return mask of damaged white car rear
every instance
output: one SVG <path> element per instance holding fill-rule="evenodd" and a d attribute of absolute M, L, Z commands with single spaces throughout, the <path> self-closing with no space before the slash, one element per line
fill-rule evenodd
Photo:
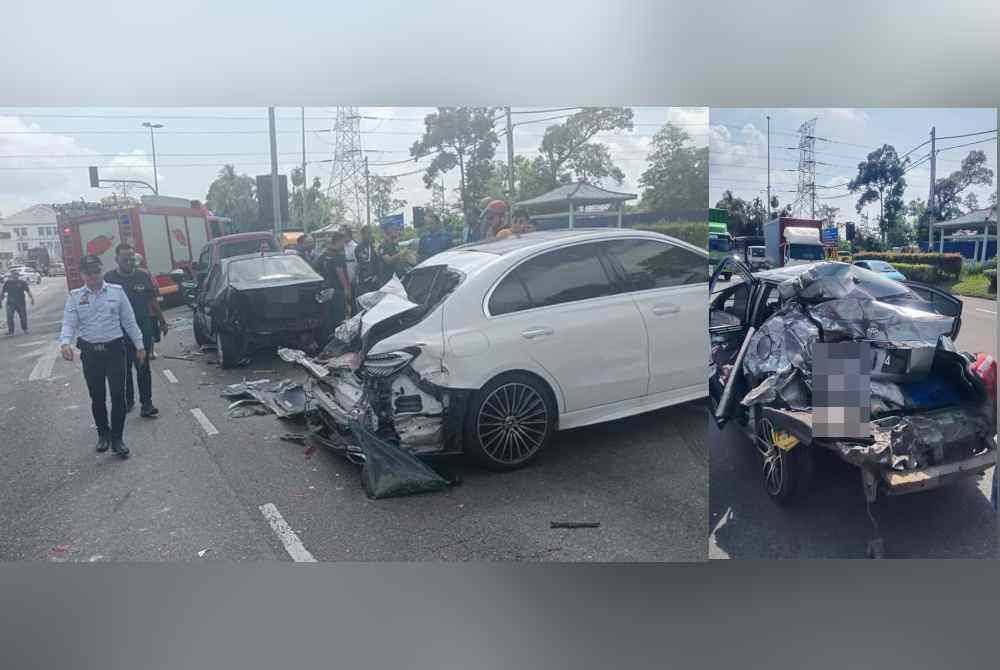
<path fill-rule="evenodd" d="M 707 394 L 706 338 L 707 252 L 681 241 L 651 232 L 609 229 L 538 232 L 459 247 L 432 257 L 400 279 L 358 299 L 364 311 L 341 325 L 321 356 L 329 375 L 314 375 L 311 392 L 327 426 L 345 435 L 357 424 L 419 456 L 466 453 L 488 469 L 517 469 L 534 459 L 558 430 L 604 422 L 703 397 Z"/>

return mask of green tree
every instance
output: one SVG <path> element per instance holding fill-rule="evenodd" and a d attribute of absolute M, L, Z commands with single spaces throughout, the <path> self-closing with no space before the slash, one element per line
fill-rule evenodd
<path fill-rule="evenodd" d="M 905 214 L 911 227 L 913 228 L 916 241 L 927 240 L 929 215 L 925 201 L 919 197 L 908 202 L 905 208 Z"/>
<path fill-rule="evenodd" d="M 398 178 L 391 176 L 385 176 L 371 175 L 369 179 L 369 197 L 373 220 L 376 222 L 387 216 L 397 212 L 406 206 L 407 200 L 396 198 L 395 194 L 399 191 Z"/>
<path fill-rule="evenodd" d="M 690 135 L 680 127 L 667 123 L 653 136 L 651 146 L 652 150 L 648 157 L 649 166 L 642 174 L 639 182 L 643 190 L 640 203 L 647 211 L 669 211 L 675 209 L 699 209 L 704 207 L 709 197 L 708 148 L 690 147 Z"/>
<path fill-rule="evenodd" d="M 433 154 L 434 158 L 426 170 L 423 179 L 427 188 L 433 188 L 438 175 L 459 167 L 459 190 L 462 212 L 468 221 L 474 217 L 475 204 L 486 186 L 492 167 L 491 162 L 499 140 L 494 129 L 495 107 L 440 107 L 437 111 L 426 116 L 424 120 L 425 128 L 423 136 L 411 146 L 410 153 L 414 158 Z"/>
<path fill-rule="evenodd" d="M 848 188 L 851 193 L 862 191 L 855 208 L 859 214 L 867 205 L 877 201 L 879 205 L 879 216 L 878 225 L 883 245 L 887 243 L 889 230 L 899 223 L 899 216 L 903 208 L 902 198 L 906 185 L 903 175 L 909 159 L 900 160 L 895 149 L 890 145 L 886 144 L 869 153 L 865 162 L 859 163 L 857 176 L 849 182 Z"/>
<path fill-rule="evenodd" d="M 792 205 L 787 203 L 784 207 L 780 206 L 780 202 L 778 196 L 774 195 L 771 198 L 769 219 L 780 217 L 790 217 L 792 213 Z"/>
<path fill-rule="evenodd" d="M 968 192 L 962 201 L 962 204 L 968 214 L 980 208 L 977 195 L 973 192 Z"/>
<path fill-rule="evenodd" d="M 745 200 L 734 195 L 730 189 L 723 192 L 723 197 L 716 203 L 715 208 L 720 209 L 725 209 L 728 213 L 728 229 L 730 233 L 735 236 L 746 235 L 748 226 L 748 206 Z"/>
<path fill-rule="evenodd" d="M 598 182 L 608 176 L 620 184 L 624 178 L 624 173 L 613 164 L 606 146 L 592 141 L 598 133 L 616 130 L 631 130 L 633 126 L 633 111 L 628 108 L 586 108 L 569 116 L 564 122 L 546 128 L 540 146 L 540 159 L 537 164 L 545 176 L 548 190 L 569 182 L 575 177 L 585 178 Z"/>
<path fill-rule="evenodd" d="M 249 231 L 258 229 L 258 204 L 256 194 L 255 180 L 246 174 L 238 175 L 233 164 L 226 164 L 220 170 L 216 179 L 211 183 L 206 198 L 206 207 L 217 215 L 230 218 L 236 230 Z"/>
<path fill-rule="evenodd" d="M 989 186 L 993 184 L 994 171 L 986 166 L 986 154 L 980 150 L 972 150 L 962 161 L 960 169 L 941 179 L 935 181 L 935 210 L 932 214 L 936 221 L 946 220 L 962 214 L 961 207 L 962 202 L 961 195 L 969 186 L 978 185 Z"/>
<path fill-rule="evenodd" d="M 825 203 L 818 206 L 816 213 L 818 219 L 822 221 L 833 223 L 835 222 L 840 210 L 840 208 Z"/>
<path fill-rule="evenodd" d="M 314 177 L 308 189 L 303 188 L 304 182 L 301 168 L 293 168 L 291 175 L 293 190 L 290 196 L 289 214 L 291 219 L 292 226 L 307 231 L 313 231 L 331 224 L 343 225 L 346 221 L 344 205 L 333 198 L 328 197 L 324 191 L 320 177 Z"/>

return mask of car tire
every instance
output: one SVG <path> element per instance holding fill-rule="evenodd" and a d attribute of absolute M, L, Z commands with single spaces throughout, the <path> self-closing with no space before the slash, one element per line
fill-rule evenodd
<path fill-rule="evenodd" d="M 773 501 L 782 506 L 790 505 L 801 500 L 809 492 L 814 466 L 812 454 L 807 446 L 800 443 L 789 450 L 781 449 L 774 445 L 773 434 L 774 428 L 769 419 L 763 418 L 757 421 L 756 433 L 758 440 L 756 444 L 761 460 L 761 469 L 762 483 L 767 494 Z"/>
<path fill-rule="evenodd" d="M 192 318 L 193 335 L 196 342 L 199 346 L 205 346 L 211 344 L 212 342 L 211 338 L 206 334 L 199 320 L 195 314 Z"/>
<path fill-rule="evenodd" d="M 245 352 L 245 341 L 241 336 L 221 331 L 216 334 L 216 343 L 219 362 L 220 367 L 227 369 L 234 368 L 243 360 Z"/>
<path fill-rule="evenodd" d="M 524 373 L 508 373 L 495 378 L 472 396 L 465 419 L 464 441 L 466 454 L 476 463 L 489 470 L 506 471 L 517 469 L 533 461 L 549 442 L 555 430 L 557 406 L 550 390 L 536 378 Z"/>

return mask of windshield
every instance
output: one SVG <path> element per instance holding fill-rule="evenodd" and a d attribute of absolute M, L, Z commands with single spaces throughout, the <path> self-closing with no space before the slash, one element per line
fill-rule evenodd
<path fill-rule="evenodd" d="M 227 258 L 235 256 L 255 253 L 259 253 L 262 243 L 270 251 L 279 251 L 273 240 L 269 238 L 251 239 L 228 242 L 220 244 L 220 258 Z"/>
<path fill-rule="evenodd" d="M 720 251 L 725 252 L 731 250 L 731 244 L 729 239 L 725 237 L 721 237 L 711 236 L 709 239 L 709 251 Z"/>
<path fill-rule="evenodd" d="M 892 272 L 896 270 L 891 265 L 886 262 L 882 261 L 869 261 L 868 264 L 869 269 L 881 272 Z"/>
<path fill-rule="evenodd" d="M 244 284 L 263 283 L 285 280 L 318 280 L 318 276 L 303 259 L 297 256 L 272 256 L 243 259 L 231 262 L 229 266 L 229 277 L 231 282 Z"/>
<path fill-rule="evenodd" d="M 464 275 L 456 270 L 445 265 L 435 265 L 416 268 L 405 275 L 401 281 L 411 302 L 421 305 L 423 313 L 428 313 L 444 301 L 464 279 Z"/>
<path fill-rule="evenodd" d="M 789 258 L 797 260 L 823 260 L 824 256 L 824 252 L 822 246 L 818 245 L 800 244 L 789 244 Z"/>

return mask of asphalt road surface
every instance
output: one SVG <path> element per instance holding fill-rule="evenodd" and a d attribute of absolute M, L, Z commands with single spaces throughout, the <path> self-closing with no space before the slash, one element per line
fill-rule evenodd
<path fill-rule="evenodd" d="M 109 561 L 395 560 L 402 561 L 696 561 L 704 559 L 708 512 L 708 463 L 705 407 L 696 402 L 603 425 L 561 433 L 533 466 L 500 475 L 456 464 L 464 482 L 445 493 L 372 501 L 364 495 L 357 467 L 326 450 L 312 451 L 277 438 L 302 428 L 267 415 L 228 419 L 221 387 L 245 379 L 305 378 L 305 372 L 266 352 L 257 353 L 248 367 L 222 371 L 209 353 L 182 360 L 170 358 L 195 349 L 185 307 L 167 311 L 177 325 L 157 347 L 158 359 L 152 362 L 154 401 L 161 411 L 158 419 L 141 419 L 136 410 L 127 417 L 125 437 L 133 453 L 128 461 L 94 451 L 95 435 L 79 361 L 63 362 L 55 345 L 66 291 L 63 278 L 49 278 L 37 291 L 36 307 L 29 312 L 31 333 L 0 340 L 0 560 Z M 550 521 L 600 522 L 599 528 L 549 529 Z"/>
<path fill-rule="evenodd" d="M 712 425 L 709 430 L 711 480 L 710 485 L 710 559 L 831 558 L 865 558 L 868 541 L 877 535 L 883 538 L 887 558 L 998 558 L 998 522 L 990 503 L 990 489 L 996 467 L 979 477 L 931 491 L 878 500 L 871 510 L 879 525 L 877 534 L 866 509 L 859 470 L 826 453 L 818 460 L 811 494 L 794 507 L 780 508 L 768 498 L 761 483 L 759 458 L 750 441 L 731 425 L 720 432 Z M 963 297 L 963 325 L 957 341 L 959 350 L 996 353 L 996 302 Z"/>

